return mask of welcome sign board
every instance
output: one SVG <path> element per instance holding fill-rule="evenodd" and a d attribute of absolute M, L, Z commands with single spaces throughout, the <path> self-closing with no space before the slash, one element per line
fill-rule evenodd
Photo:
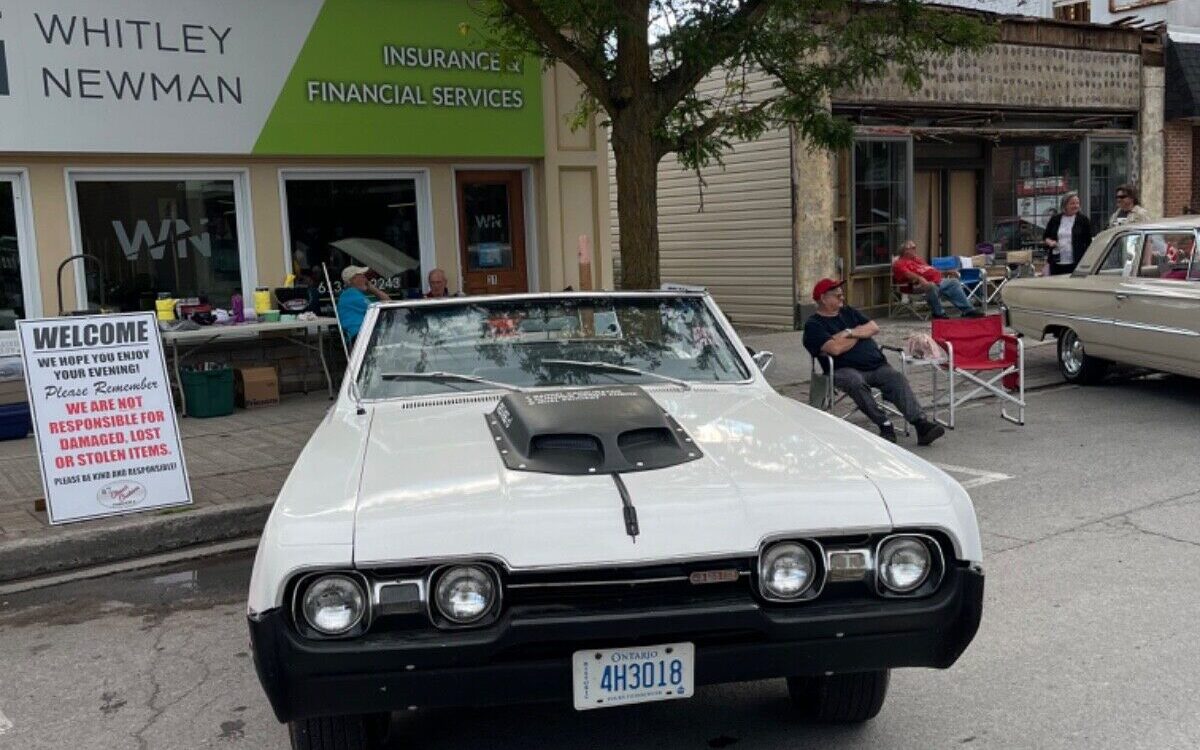
<path fill-rule="evenodd" d="M 535 59 L 511 61 L 483 45 L 483 19 L 468 0 L 207 0 L 201 3 L 178 0 L 8 0 L 0 13 L 0 151 L 130 152 L 313 155 L 540 156 L 543 152 L 540 62 Z M 80 121 L 103 121 L 105 128 L 80 128 Z"/>
<path fill-rule="evenodd" d="M 157 323 L 153 312 L 116 315 L 17 321 L 49 519 L 56 524 L 192 503 Z"/>

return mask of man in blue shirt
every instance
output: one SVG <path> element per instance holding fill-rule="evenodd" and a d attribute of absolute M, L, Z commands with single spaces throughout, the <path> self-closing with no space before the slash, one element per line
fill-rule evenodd
<path fill-rule="evenodd" d="M 361 328 L 368 307 L 373 301 L 368 294 L 382 301 L 391 301 L 391 297 L 368 281 L 366 274 L 371 271 L 368 267 L 351 265 L 342 270 L 343 288 L 337 300 L 337 311 L 341 326 L 348 340 L 352 343 Z"/>
<path fill-rule="evenodd" d="M 812 295 L 818 310 L 804 324 L 803 345 L 828 374 L 827 357 L 833 359 L 835 387 L 851 397 L 860 410 L 877 426 L 882 437 L 892 442 L 898 442 L 895 430 L 886 414 L 874 400 L 872 388 L 879 388 L 885 399 L 893 404 L 918 431 L 918 445 L 928 445 L 945 433 L 944 428 L 938 423 L 928 420 L 903 374 L 891 367 L 873 338 L 879 331 L 879 326 L 857 310 L 845 304 L 844 281 L 823 278 L 815 285 Z"/>

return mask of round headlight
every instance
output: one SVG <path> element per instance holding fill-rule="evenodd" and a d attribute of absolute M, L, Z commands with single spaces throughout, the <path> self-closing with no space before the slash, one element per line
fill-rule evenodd
<path fill-rule="evenodd" d="M 439 613 L 455 624 L 469 624 L 480 619 L 492 609 L 497 597 L 497 587 L 492 575 L 479 566 L 457 566 L 449 569 L 440 576 L 436 588 L 435 600 Z"/>
<path fill-rule="evenodd" d="M 816 576 L 816 565 L 813 555 L 805 545 L 787 542 L 774 545 L 767 549 L 760 559 L 759 567 L 760 585 L 764 594 L 778 599 L 794 599 L 804 594 L 811 586 Z"/>
<path fill-rule="evenodd" d="M 929 548 L 920 540 L 908 537 L 900 537 L 888 541 L 880 548 L 878 565 L 881 580 L 888 589 L 898 593 L 907 593 L 915 590 L 928 578 L 933 562 Z"/>
<path fill-rule="evenodd" d="M 304 595 L 302 606 L 303 615 L 308 624 L 320 633 L 327 635 L 337 635 L 348 631 L 361 622 L 366 610 L 366 597 L 361 585 L 352 578 L 344 575 L 328 575 L 317 579 L 308 587 Z"/>

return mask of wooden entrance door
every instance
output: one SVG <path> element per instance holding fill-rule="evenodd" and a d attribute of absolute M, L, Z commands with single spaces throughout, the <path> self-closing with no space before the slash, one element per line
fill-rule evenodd
<path fill-rule="evenodd" d="M 463 271 L 463 290 L 467 295 L 528 292 L 522 175 L 521 171 L 461 171 L 456 174 L 458 203 L 461 264 Z"/>

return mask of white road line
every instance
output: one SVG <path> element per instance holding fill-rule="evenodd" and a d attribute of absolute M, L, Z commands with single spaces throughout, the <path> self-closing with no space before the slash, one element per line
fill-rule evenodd
<path fill-rule="evenodd" d="M 4 713 L 0 710 L 0 735 L 4 734 L 13 728 L 13 722 L 6 717 Z"/>
<path fill-rule="evenodd" d="M 1012 479 L 1010 475 L 954 465 L 935 463 L 934 465 L 946 472 L 957 474 L 964 474 L 973 478 L 960 482 L 961 486 L 965 489 L 970 489 L 1001 481 Z"/>

